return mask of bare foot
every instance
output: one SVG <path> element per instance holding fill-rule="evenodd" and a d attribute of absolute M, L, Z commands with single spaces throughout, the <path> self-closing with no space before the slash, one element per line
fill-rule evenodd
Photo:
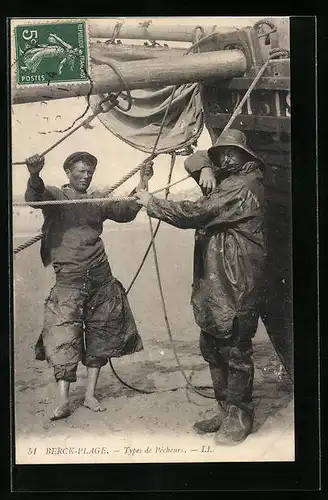
<path fill-rule="evenodd" d="M 95 412 L 99 412 L 106 411 L 106 408 L 101 405 L 97 399 L 93 396 L 94 397 L 85 397 L 85 399 L 83 405 L 84 406 L 90 409 Z"/>
<path fill-rule="evenodd" d="M 68 401 L 64 403 L 60 404 L 55 408 L 53 415 L 50 420 L 54 421 L 62 419 L 67 417 L 71 415 L 71 412 Z"/>

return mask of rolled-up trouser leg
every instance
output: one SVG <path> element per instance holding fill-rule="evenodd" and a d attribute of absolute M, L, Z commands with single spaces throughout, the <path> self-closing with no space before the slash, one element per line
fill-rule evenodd
<path fill-rule="evenodd" d="M 119 357 L 139 351 L 143 348 L 141 337 L 138 333 L 136 324 L 122 284 L 116 279 L 112 278 L 94 286 L 91 290 L 88 301 L 85 306 L 85 355 L 82 362 L 88 367 L 100 367 L 105 365 L 110 357 Z"/>
<path fill-rule="evenodd" d="M 46 358 L 48 362 L 53 368 L 56 381 L 60 380 L 64 380 L 68 382 L 75 382 L 78 363 L 81 360 L 83 352 L 83 308 L 84 296 L 79 289 L 73 287 L 63 286 L 56 284 L 51 291 L 49 296 L 45 303 L 44 318 L 44 324 L 42 334 L 43 341 Z"/>

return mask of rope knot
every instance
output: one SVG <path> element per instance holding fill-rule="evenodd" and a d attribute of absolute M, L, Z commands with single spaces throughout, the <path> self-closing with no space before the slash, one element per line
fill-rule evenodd
<path fill-rule="evenodd" d="M 95 114 L 105 113 L 109 111 L 119 104 L 117 99 L 118 95 L 119 94 L 110 94 L 101 100 L 99 102 L 96 106 L 94 113 Z"/>
<path fill-rule="evenodd" d="M 287 49 L 276 47 L 278 48 L 272 48 L 269 52 L 269 59 L 288 58 L 290 57 L 290 54 L 288 50 Z"/>

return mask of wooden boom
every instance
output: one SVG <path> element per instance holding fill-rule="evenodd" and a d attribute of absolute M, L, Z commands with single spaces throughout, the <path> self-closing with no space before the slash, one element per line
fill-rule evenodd
<path fill-rule="evenodd" d="M 92 38 L 103 38 L 110 39 L 116 30 L 117 32 L 117 38 L 122 39 L 149 40 L 171 41 L 184 42 L 193 42 L 197 28 L 202 28 L 204 35 L 210 34 L 214 31 L 222 33 L 227 33 L 235 31 L 235 27 L 217 27 L 216 25 L 203 27 L 195 25 L 176 25 L 154 24 L 150 21 L 146 21 L 133 24 L 125 24 L 122 20 L 122 26 L 119 28 L 117 20 L 105 19 L 89 19 L 89 33 Z"/>
<path fill-rule="evenodd" d="M 243 75 L 247 68 L 246 58 L 241 50 L 225 50 L 207 53 L 193 54 L 181 57 L 152 59 L 143 64 L 138 61 L 133 61 L 126 63 L 115 63 L 130 90 L 160 86 L 179 85 L 199 81 L 225 79 Z M 72 84 L 53 84 L 46 86 L 22 86 L 12 85 L 12 103 L 16 104 L 82 96 L 86 96 L 90 91 L 90 82 L 76 82 Z M 107 60 L 102 61 L 98 55 L 98 61 L 101 65 L 92 67 L 92 94 L 100 94 L 121 91 L 125 88 L 121 80 L 109 66 L 101 63 Z"/>

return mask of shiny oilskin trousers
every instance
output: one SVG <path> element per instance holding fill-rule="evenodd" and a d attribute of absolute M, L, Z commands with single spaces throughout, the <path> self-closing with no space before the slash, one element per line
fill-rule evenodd
<path fill-rule="evenodd" d="M 256 332 L 255 330 L 250 338 L 238 339 L 238 320 L 235 320 L 232 335 L 228 338 L 216 337 L 204 331 L 200 332 L 200 349 L 203 357 L 209 364 L 210 372 L 213 384 L 215 398 L 222 407 L 232 404 L 253 415 L 254 407 L 252 400 L 254 373 L 254 364 L 252 358 L 253 351 L 252 346 L 252 338 Z"/>

